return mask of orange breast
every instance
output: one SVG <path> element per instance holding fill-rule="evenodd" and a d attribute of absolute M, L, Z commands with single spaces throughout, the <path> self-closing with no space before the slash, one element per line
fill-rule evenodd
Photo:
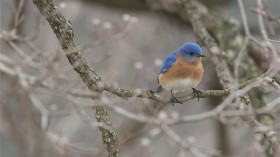
<path fill-rule="evenodd" d="M 178 56 L 176 62 L 165 72 L 159 75 L 159 83 L 162 87 L 163 86 L 169 82 L 175 81 L 181 79 L 185 79 L 187 78 L 195 80 L 199 83 L 201 81 L 203 73 L 203 66 L 201 62 L 201 59 L 199 58 L 192 62 L 186 61 L 182 56 Z"/>

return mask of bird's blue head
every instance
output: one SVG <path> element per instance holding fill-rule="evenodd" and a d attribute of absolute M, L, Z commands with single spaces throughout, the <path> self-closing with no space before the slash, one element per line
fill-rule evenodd
<path fill-rule="evenodd" d="M 194 43 L 186 43 L 184 44 L 175 51 L 176 56 L 177 55 L 181 55 L 188 61 L 194 61 L 198 58 L 202 57 L 206 57 L 202 54 L 202 49 L 198 44 Z"/>

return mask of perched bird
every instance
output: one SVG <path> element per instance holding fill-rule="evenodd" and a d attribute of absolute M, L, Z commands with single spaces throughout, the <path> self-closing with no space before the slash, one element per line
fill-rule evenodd
<path fill-rule="evenodd" d="M 168 55 L 163 64 L 158 75 L 158 80 L 159 86 L 156 92 L 160 92 L 164 89 L 171 91 L 171 102 L 173 106 L 175 102 L 179 102 L 173 94 L 174 93 L 185 91 L 192 88 L 193 94 L 197 96 L 199 102 L 199 97 L 202 92 L 194 88 L 200 83 L 203 73 L 203 66 L 201 62 L 201 57 L 206 57 L 202 53 L 202 49 L 198 44 L 192 43 L 185 43 L 175 51 Z"/>

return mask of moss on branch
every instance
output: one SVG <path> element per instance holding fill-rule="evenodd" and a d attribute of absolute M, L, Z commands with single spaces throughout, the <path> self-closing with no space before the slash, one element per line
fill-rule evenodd
<path fill-rule="evenodd" d="M 62 14 L 51 0 L 33 0 L 33 2 L 41 13 L 47 20 L 49 24 L 60 43 L 62 48 L 65 52 L 69 62 L 82 79 L 89 89 L 95 91 L 97 88 L 97 84 L 101 81 L 101 77 L 98 76 L 94 70 L 90 68 L 89 64 L 87 62 L 80 53 L 79 53 L 74 41 L 74 32 L 71 24 Z M 118 156 L 118 146 L 117 148 L 118 139 L 116 134 L 114 130 L 106 128 L 100 127 L 100 130 L 102 134 L 102 139 L 107 151 L 109 157 L 114 157 Z M 112 126 L 110 119 L 106 110 L 104 107 L 95 107 L 96 114 L 95 115 L 98 122 L 102 122 L 108 126 Z"/>

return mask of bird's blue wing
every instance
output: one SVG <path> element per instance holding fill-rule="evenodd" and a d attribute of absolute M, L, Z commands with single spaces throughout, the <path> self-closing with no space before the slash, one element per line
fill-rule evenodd
<path fill-rule="evenodd" d="M 160 70 L 159 74 L 166 72 L 176 61 L 176 56 L 172 54 L 168 55 L 164 62 L 164 63 Z"/>
<path fill-rule="evenodd" d="M 163 65 L 162 66 L 158 75 L 159 77 L 159 74 L 166 72 L 176 61 L 176 56 L 172 54 L 169 54 L 165 60 Z M 162 91 L 164 89 L 160 86 L 159 86 L 156 91 L 158 93 Z M 157 81 L 159 84 L 159 79 L 157 76 Z"/>

